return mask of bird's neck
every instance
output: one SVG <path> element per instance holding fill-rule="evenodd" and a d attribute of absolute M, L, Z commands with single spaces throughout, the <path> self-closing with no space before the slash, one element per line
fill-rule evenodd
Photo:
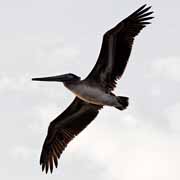
<path fill-rule="evenodd" d="M 71 90 L 72 89 L 76 86 L 80 84 L 80 80 L 74 80 L 72 81 L 68 81 L 63 83 L 65 87 Z"/>

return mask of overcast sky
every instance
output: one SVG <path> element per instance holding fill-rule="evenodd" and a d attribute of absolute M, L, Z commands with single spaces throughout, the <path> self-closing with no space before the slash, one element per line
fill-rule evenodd
<path fill-rule="evenodd" d="M 1 116 L 0 135 L 0 179 L 17 180 L 42 180 L 46 179 L 63 180 L 75 179 L 82 180 L 170 180 L 180 180 L 180 174 L 180 49 L 179 45 L 180 39 L 180 25 L 179 21 L 180 13 L 180 2 L 176 0 L 171 1 L 157 0 L 146 1 L 142 0 L 128 0 L 124 1 L 116 0 L 50 0 L 15 0 L 0 0 L 0 112 Z M 45 138 L 49 123 L 69 105 L 74 96 L 59 83 L 32 82 L 30 78 L 39 76 L 56 75 L 71 72 L 85 78 L 95 63 L 100 49 L 102 37 L 104 33 L 145 3 L 152 5 L 155 18 L 150 25 L 143 30 L 135 40 L 132 53 L 126 70 L 115 91 L 117 95 L 129 96 L 130 102 L 128 109 L 122 112 L 114 108 L 104 108 L 93 122 L 76 138 L 68 145 L 59 162 L 59 166 L 52 175 L 43 174 L 39 165 L 39 158 L 43 142 Z"/>

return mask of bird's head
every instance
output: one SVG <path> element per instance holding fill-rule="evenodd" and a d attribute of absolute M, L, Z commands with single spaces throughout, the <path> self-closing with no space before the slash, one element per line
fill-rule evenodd
<path fill-rule="evenodd" d="M 66 83 L 70 82 L 79 81 L 81 78 L 78 76 L 71 73 L 67 73 L 67 74 L 60 75 L 48 77 L 34 78 L 31 79 L 34 81 L 53 81 Z"/>

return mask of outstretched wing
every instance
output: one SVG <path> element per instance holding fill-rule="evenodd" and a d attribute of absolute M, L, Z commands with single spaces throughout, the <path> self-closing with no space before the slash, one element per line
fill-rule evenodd
<path fill-rule="evenodd" d="M 113 90 L 116 85 L 116 80 L 121 77 L 124 71 L 130 55 L 133 42 L 134 38 L 146 25 L 151 23 L 147 20 L 154 18 L 150 16 L 153 12 L 149 12 L 150 7 L 146 7 L 146 5 L 144 5 L 137 10 L 110 30 L 104 34 L 103 39 L 101 50 L 96 64 L 86 79 L 88 81 L 95 81 L 106 89 L 107 93 Z"/>
<path fill-rule="evenodd" d="M 58 164 L 58 159 L 69 142 L 78 134 L 96 117 L 98 113 L 100 108 L 102 108 L 102 106 L 100 106 L 89 104 L 83 101 L 76 97 L 69 107 L 53 121 L 50 124 L 48 129 L 48 133 L 43 146 L 41 155 L 40 159 L 40 163 L 42 166 L 42 172 L 45 168 L 47 174 L 49 167 L 51 172 L 52 173 L 54 164 L 57 168 Z"/>

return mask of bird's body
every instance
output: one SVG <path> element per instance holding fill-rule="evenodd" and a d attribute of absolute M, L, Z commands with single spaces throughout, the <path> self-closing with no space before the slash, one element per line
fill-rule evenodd
<path fill-rule="evenodd" d="M 131 51 L 135 36 L 148 24 L 150 24 L 149 20 L 154 17 L 149 16 L 154 12 L 148 12 L 151 7 L 147 7 L 144 5 L 104 34 L 101 48 L 99 56 L 97 61 L 94 67 L 87 77 L 83 81 L 79 77 L 71 73 L 67 74 L 50 77 L 39 78 L 35 78 L 32 80 L 41 81 L 52 81 L 63 82 L 65 87 L 74 93 L 76 97 L 66 110 L 62 113 L 50 123 L 48 130 L 47 136 L 43 145 L 40 159 L 40 163 L 42 166 L 42 170 L 46 170 L 47 174 L 49 167 L 52 173 L 54 165 L 57 167 L 58 165 L 58 159 L 61 155 L 68 143 L 85 128 L 88 124 L 92 122 L 94 118 L 98 115 L 100 109 L 104 106 L 112 106 L 120 110 L 124 110 L 128 105 L 128 97 L 118 96 L 114 95 L 112 92 L 116 86 L 116 82 L 122 75 L 126 67 Z"/>
<path fill-rule="evenodd" d="M 116 96 L 111 93 L 107 93 L 97 84 L 92 85 L 89 83 L 85 81 L 78 81 L 80 82 L 70 83 L 64 83 L 65 87 L 69 89 L 71 91 L 80 99 L 88 103 L 99 105 L 116 106 L 120 105 L 119 104 L 117 100 Z"/>

